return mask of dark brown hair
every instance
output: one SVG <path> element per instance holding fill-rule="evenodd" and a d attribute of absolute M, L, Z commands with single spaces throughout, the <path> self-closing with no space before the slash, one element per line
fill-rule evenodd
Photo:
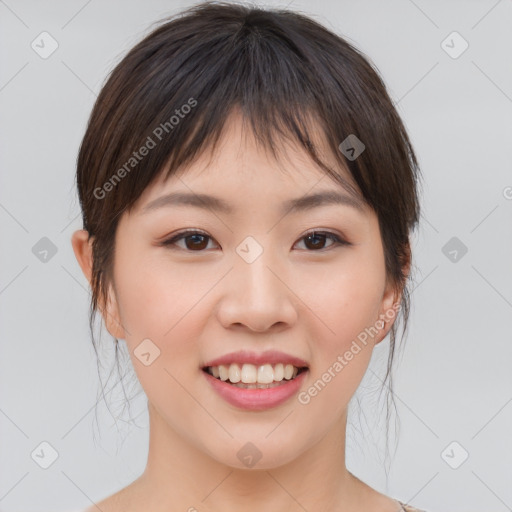
<path fill-rule="evenodd" d="M 95 103 L 78 155 L 76 180 L 83 217 L 83 227 L 93 239 L 92 293 L 90 315 L 91 333 L 96 310 L 107 301 L 108 286 L 111 281 L 115 234 L 120 216 L 131 208 L 146 188 L 164 171 L 169 176 L 208 148 L 215 148 L 226 120 L 235 107 L 240 109 L 259 141 L 275 153 L 276 135 L 297 141 L 327 174 L 341 184 L 350 188 L 339 172 L 321 161 L 311 135 L 320 129 L 322 138 L 341 166 L 349 171 L 363 199 L 377 214 L 384 248 L 387 276 L 402 294 L 400 311 L 405 335 L 409 309 L 406 268 L 410 260 L 409 234 L 418 222 L 419 212 L 417 188 L 420 176 L 417 161 L 403 124 L 377 70 L 359 50 L 309 17 L 296 12 L 225 3 L 200 3 L 164 21 L 130 51 L 110 74 Z M 366 146 L 356 159 L 347 158 L 338 146 L 350 135 L 355 135 Z M 385 382 L 390 378 L 398 324 L 396 320 L 390 333 L 390 348 Z M 133 155 L 143 146 L 152 147 L 140 160 Z"/>

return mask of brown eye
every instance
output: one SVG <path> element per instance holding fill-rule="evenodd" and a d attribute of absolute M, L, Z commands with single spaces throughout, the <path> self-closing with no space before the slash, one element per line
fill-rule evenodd
<path fill-rule="evenodd" d="M 327 246 L 327 248 L 338 245 L 351 245 L 350 243 L 342 239 L 337 235 L 333 233 L 327 232 L 322 232 L 314 231 L 307 234 L 301 239 L 306 241 L 305 245 L 307 249 L 314 251 L 318 251 L 326 248 L 325 243 L 327 239 L 330 239 L 333 243 Z"/>
<path fill-rule="evenodd" d="M 162 242 L 161 245 L 171 248 L 180 248 L 189 252 L 202 252 L 207 249 L 209 241 L 214 239 L 201 231 L 189 230 L 177 234 L 170 239 Z M 305 235 L 301 240 L 305 241 L 306 250 L 317 252 L 330 247 L 342 245 L 352 245 L 334 233 L 314 231 Z M 184 246 L 177 243 L 184 239 Z M 327 240 L 331 240 L 331 244 L 325 246 Z"/>
<path fill-rule="evenodd" d="M 185 241 L 186 249 L 197 250 L 205 249 L 208 244 L 208 237 L 200 234 L 196 234 L 194 235 L 190 235 L 183 238 Z"/>
<path fill-rule="evenodd" d="M 169 246 L 171 248 L 175 246 L 191 252 L 200 252 L 207 248 L 208 242 L 211 238 L 210 236 L 202 232 L 190 230 L 190 231 L 181 232 L 170 239 L 162 242 L 161 245 L 165 246 Z M 178 246 L 177 243 L 182 240 L 184 240 L 184 246 Z"/>

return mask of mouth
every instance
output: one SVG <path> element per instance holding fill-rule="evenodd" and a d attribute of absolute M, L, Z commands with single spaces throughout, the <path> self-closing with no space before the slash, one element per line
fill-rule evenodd
<path fill-rule="evenodd" d="M 298 367 L 291 364 L 282 364 L 284 363 L 255 365 L 248 363 L 233 363 L 229 365 L 207 366 L 202 368 L 202 371 L 218 380 L 239 388 L 246 389 L 266 389 L 281 386 L 294 379 L 308 370 L 307 366 Z"/>

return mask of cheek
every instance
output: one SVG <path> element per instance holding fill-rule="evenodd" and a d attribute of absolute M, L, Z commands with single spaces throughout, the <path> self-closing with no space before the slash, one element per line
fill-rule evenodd
<path fill-rule="evenodd" d="M 310 333 L 313 365 L 309 382 L 304 392 L 299 398 L 299 402 L 307 413 L 307 418 L 323 417 L 326 423 L 335 421 L 344 411 L 358 387 L 368 367 L 374 345 L 372 339 L 376 334 L 375 323 L 378 318 L 385 278 L 383 266 L 379 266 L 379 261 L 360 256 L 330 269 L 329 274 L 311 272 L 303 283 L 304 290 L 308 290 L 308 305 L 319 320 L 315 322 L 315 328 Z"/>
<path fill-rule="evenodd" d="M 122 323 L 127 331 L 125 338 L 136 374 L 150 401 L 165 408 L 183 408 L 184 414 L 190 405 L 179 383 L 188 382 L 193 374 L 199 374 L 197 355 L 199 351 L 198 344 L 208 313 L 205 309 L 208 305 L 206 300 L 201 300 L 218 280 L 217 275 L 191 270 L 184 271 L 182 267 L 148 259 L 143 262 L 133 258 L 126 258 L 118 264 L 116 277 L 119 311 Z M 147 366 L 138 354 L 150 352 L 151 362 Z M 143 351 L 138 347 L 148 347 Z"/>
<path fill-rule="evenodd" d="M 196 315 L 196 307 L 203 297 L 219 278 L 215 270 L 202 270 L 197 266 L 175 265 L 160 255 L 159 257 L 133 258 L 120 261 L 117 270 L 116 278 L 119 302 L 119 312 L 123 322 L 130 334 L 126 336 L 134 341 L 141 336 L 163 340 L 173 336 L 175 332 L 182 330 L 184 325 L 189 325 L 188 317 Z"/>
<path fill-rule="evenodd" d="M 326 268 L 312 269 L 306 273 L 302 273 L 301 287 L 305 303 L 317 317 L 323 333 L 318 339 L 324 341 L 326 348 L 338 351 L 342 350 L 368 328 L 374 326 L 379 314 L 385 283 L 385 273 L 383 263 L 372 253 L 366 254 L 354 251 L 343 260 Z"/>

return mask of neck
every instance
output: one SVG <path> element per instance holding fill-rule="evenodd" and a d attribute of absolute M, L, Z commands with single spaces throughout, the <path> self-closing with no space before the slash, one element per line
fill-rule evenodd
<path fill-rule="evenodd" d="M 147 465 L 143 474 L 134 484 L 134 498 L 140 497 L 142 508 L 155 512 L 176 510 L 210 512 L 221 510 L 234 510 L 279 512 L 297 510 L 350 512 L 355 509 L 361 492 L 360 482 L 345 468 L 345 447 L 346 411 L 339 423 L 324 437 L 313 442 L 310 447 L 285 464 L 269 469 L 241 469 L 232 467 L 219 462 L 171 428 L 149 403 L 150 439 Z"/>

